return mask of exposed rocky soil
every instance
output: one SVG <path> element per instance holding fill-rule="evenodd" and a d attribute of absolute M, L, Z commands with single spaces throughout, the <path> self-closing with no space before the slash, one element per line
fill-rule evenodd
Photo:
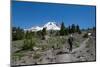
<path fill-rule="evenodd" d="M 74 34 L 73 37 L 74 37 L 73 48 L 72 52 L 69 52 L 69 43 L 68 45 L 67 40 L 69 36 L 57 37 L 51 37 L 46 40 L 37 40 L 37 43 L 39 47 L 37 48 L 41 48 L 40 44 L 41 45 L 43 45 L 44 46 L 45 44 L 45 49 L 41 50 L 43 49 L 40 49 L 36 51 L 31 50 L 29 51 L 30 50 L 15 52 L 21 49 L 19 48 L 21 47 L 23 43 L 22 39 L 21 41 L 13 41 L 12 44 L 12 58 L 11 56 L 12 60 L 12 65 L 22 65 L 37 64 L 42 64 L 55 63 L 70 62 L 88 61 L 94 61 L 96 60 L 95 45 L 96 47 L 95 41 L 95 37 L 91 36 L 87 37 L 89 38 L 85 38 L 81 37 L 84 35 L 82 34 Z M 52 46 L 53 44 L 54 45 L 53 47 L 55 48 L 52 48 Z"/>

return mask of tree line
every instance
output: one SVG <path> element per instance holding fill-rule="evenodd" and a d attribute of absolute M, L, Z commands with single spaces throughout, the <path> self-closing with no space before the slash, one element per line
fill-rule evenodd
<path fill-rule="evenodd" d="M 65 27 L 64 22 L 62 22 L 61 27 L 59 32 L 61 36 L 70 34 L 74 33 L 78 33 L 81 34 L 81 31 L 79 25 L 72 24 L 71 26 Z"/>
<path fill-rule="evenodd" d="M 12 27 L 12 40 L 22 40 L 24 37 L 24 30 L 19 27 Z"/>
<path fill-rule="evenodd" d="M 45 39 L 45 35 L 47 35 L 47 31 L 46 28 L 44 28 L 41 30 L 36 32 L 30 31 L 26 31 L 26 32 L 22 29 L 19 27 L 12 27 L 12 40 L 18 40 L 27 39 L 31 39 L 33 37 L 37 37 L 43 39 Z M 61 27 L 59 31 L 55 33 L 59 36 L 62 36 L 74 33 L 78 33 L 81 34 L 81 31 L 79 25 L 72 24 L 71 26 L 65 27 L 64 22 L 62 22 L 61 25 Z M 51 31 L 50 34 L 52 34 Z"/>
<path fill-rule="evenodd" d="M 13 41 L 18 40 L 27 39 L 31 39 L 33 37 L 42 38 L 40 39 L 45 39 L 45 37 L 44 37 L 47 33 L 46 32 L 46 28 L 44 28 L 41 30 L 36 32 L 30 31 L 25 31 L 19 27 L 12 27 L 12 39 Z"/>

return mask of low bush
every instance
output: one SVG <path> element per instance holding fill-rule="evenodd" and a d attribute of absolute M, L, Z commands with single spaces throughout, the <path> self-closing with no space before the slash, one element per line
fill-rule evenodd
<path fill-rule="evenodd" d="M 24 43 L 22 47 L 22 50 L 32 50 L 33 48 L 36 44 L 34 40 L 35 39 L 26 39 L 25 38 Z"/>
<path fill-rule="evenodd" d="M 41 54 L 37 53 L 36 52 L 33 56 L 33 59 L 39 59 L 41 56 Z"/>
<path fill-rule="evenodd" d="M 74 45 L 77 47 L 81 46 L 77 43 Z"/>
<path fill-rule="evenodd" d="M 88 33 L 87 33 L 83 35 L 83 38 L 88 38 Z"/>
<path fill-rule="evenodd" d="M 12 58 L 14 59 L 12 60 L 18 61 L 16 60 L 21 60 L 21 58 L 25 55 L 21 53 L 14 53 Z"/>

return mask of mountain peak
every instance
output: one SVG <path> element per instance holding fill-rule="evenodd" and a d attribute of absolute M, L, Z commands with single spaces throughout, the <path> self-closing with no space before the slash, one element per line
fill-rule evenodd
<path fill-rule="evenodd" d="M 56 22 L 49 22 L 45 24 L 44 27 L 47 26 L 48 26 L 51 25 L 49 26 L 56 25 Z"/>
<path fill-rule="evenodd" d="M 46 27 L 48 31 L 49 30 L 60 30 L 60 29 L 56 24 L 56 22 L 50 22 L 46 23 L 43 27 Z"/>
<path fill-rule="evenodd" d="M 45 24 L 43 25 L 45 26 L 40 27 L 38 26 L 32 27 L 29 29 L 26 30 L 33 31 L 38 31 L 44 29 L 42 28 L 46 28 L 48 30 L 60 30 L 60 28 L 61 27 L 57 26 L 56 22 L 49 22 Z"/>

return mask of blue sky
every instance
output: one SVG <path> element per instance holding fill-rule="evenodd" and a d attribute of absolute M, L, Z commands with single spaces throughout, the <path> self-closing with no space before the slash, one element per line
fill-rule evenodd
<path fill-rule="evenodd" d="M 13 1 L 12 4 L 12 15 L 11 13 L 12 19 L 12 26 L 14 26 L 18 27 L 18 26 L 22 28 L 29 28 L 33 26 L 41 26 L 50 21 L 53 22 L 58 22 L 56 23 L 61 24 L 62 20 L 66 26 L 73 24 L 77 24 L 82 28 L 86 28 L 95 26 L 95 6 L 87 6 L 77 5 L 65 4 L 67 5 L 63 4 L 55 4 L 45 3 L 29 2 L 25 2 Z"/>

